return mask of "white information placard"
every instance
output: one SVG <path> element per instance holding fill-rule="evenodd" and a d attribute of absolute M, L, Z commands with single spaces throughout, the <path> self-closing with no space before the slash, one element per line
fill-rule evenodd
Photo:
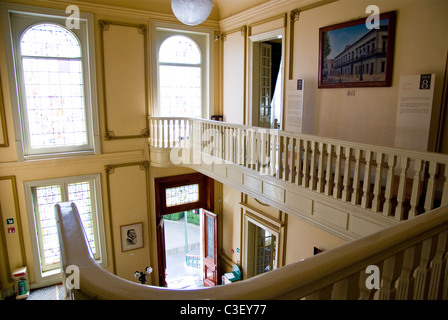
<path fill-rule="evenodd" d="M 427 151 L 428 144 L 431 115 L 433 103 L 433 97 L 435 81 L 435 74 L 420 74 L 416 75 L 401 76 L 400 80 L 395 137 L 395 147 L 423 151 Z"/>
<path fill-rule="evenodd" d="M 304 79 L 297 79 L 295 80 L 288 80 L 286 88 L 286 97 L 285 120 L 285 130 L 288 131 L 300 133 L 302 132 L 303 109 L 304 87 Z"/>

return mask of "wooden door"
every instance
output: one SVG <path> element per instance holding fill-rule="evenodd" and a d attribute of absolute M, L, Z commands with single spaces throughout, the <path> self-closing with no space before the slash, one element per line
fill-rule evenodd
<path fill-rule="evenodd" d="M 212 287 L 218 284 L 218 220 L 217 215 L 202 208 L 203 234 L 203 280 L 204 286 Z"/>

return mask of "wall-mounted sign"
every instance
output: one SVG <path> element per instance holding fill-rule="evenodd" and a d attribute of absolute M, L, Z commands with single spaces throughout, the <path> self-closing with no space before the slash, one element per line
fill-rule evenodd
<path fill-rule="evenodd" d="M 288 80 L 286 88 L 285 125 L 285 130 L 300 133 L 302 133 L 303 108 L 304 90 L 304 79 L 297 79 L 295 80 Z"/>
<path fill-rule="evenodd" d="M 12 218 L 8 218 L 7 220 L 6 218 L 6 222 L 9 226 L 9 224 L 14 224 L 14 219 Z"/>
<path fill-rule="evenodd" d="M 433 102 L 433 97 L 435 82 L 435 74 L 420 74 L 418 75 L 401 76 L 400 81 L 398 103 L 396 123 L 395 142 L 395 147 L 424 151 L 427 151 L 429 136 L 429 132 Z"/>

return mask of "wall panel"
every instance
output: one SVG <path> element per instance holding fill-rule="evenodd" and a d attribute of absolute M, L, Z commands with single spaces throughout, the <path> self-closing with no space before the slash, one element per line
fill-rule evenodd
<path fill-rule="evenodd" d="M 100 20 L 102 54 L 103 72 L 103 94 L 105 129 L 106 140 L 132 138 L 147 137 L 149 133 L 148 124 L 148 96 L 147 61 L 148 57 L 147 50 L 147 26 L 112 22 Z"/>
<path fill-rule="evenodd" d="M 239 124 L 244 124 L 245 120 L 245 97 L 246 67 L 245 63 L 246 59 L 246 29 L 244 26 L 243 28 L 228 32 L 222 36 L 223 40 L 223 105 L 224 121 Z"/>
<path fill-rule="evenodd" d="M 9 142 L 8 140 L 6 124 L 5 111 L 4 101 L 3 98 L 2 85 L 1 76 L 0 78 L 0 147 L 7 147 L 9 146 Z"/>
<path fill-rule="evenodd" d="M 0 216 L 1 222 L 0 224 L 2 233 L 0 239 L 2 250 L 2 261 L 0 269 L 4 273 L 0 279 L 2 281 L 9 282 L 12 272 L 19 267 L 26 266 L 21 219 L 17 194 L 16 176 L 6 176 L 4 177 L 0 177 Z M 13 219 L 12 223 L 8 223 L 6 219 Z M 3 257 L 7 258 L 3 265 Z"/>
<path fill-rule="evenodd" d="M 152 266 L 153 261 L 151 255 L 152 247 L 150 231 L 148 182 L 149 176 L 149 163 L 145 161 L 141 162 L 113 165 L 107 165 L 106 168 L 108 195 L 110 218 L 110 227 L 112 240 L 113 262 L 113 268 L 117 276 L 135 282 L 136 280 L 133 275 L 135 271 L 143 271 L 146 266 Z M 121 226 L 133 224 L 141 222 L 143 225 L 143 247 L 125 251 L 122 250 L 121 239 Z M 152 273 L 147 283 L 152 285 L 153 281 Z"/>

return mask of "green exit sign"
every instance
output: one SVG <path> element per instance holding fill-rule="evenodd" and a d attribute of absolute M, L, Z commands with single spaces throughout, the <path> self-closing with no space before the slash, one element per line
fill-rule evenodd
<path fill-rule="evenodd" d="M 13 224 L 14 224 L 14 219 L 13 218 L 10 218 L 6 219 L 6 221 L 8 225 Z"/>

